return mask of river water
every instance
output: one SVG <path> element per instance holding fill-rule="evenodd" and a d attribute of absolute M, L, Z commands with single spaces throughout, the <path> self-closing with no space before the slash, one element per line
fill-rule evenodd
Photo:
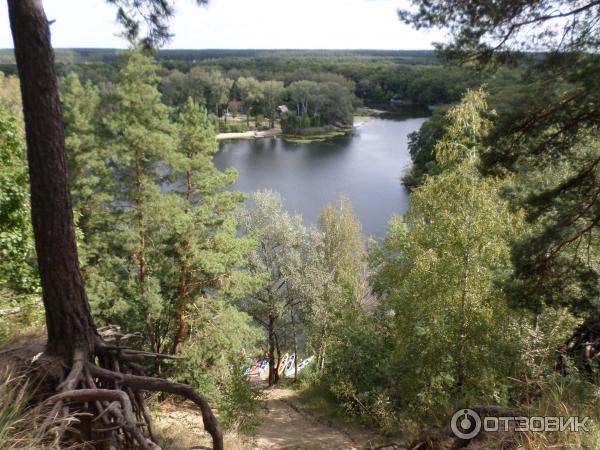
<path fill-rule="evenodd" d="M 411 163 L 407 145 L 407 135 L 419 129 L 426 118 L 415 118 L 403 120 L 381 119 L 377 118 L 369 121 L 347 135 L 321 142 L 305 144 L 287 142 L 278 138 L 270 138 L 221 142 L 219 151 L 215 157 L 215 164 L 221 170 L 231 166 L 239 171 L 239 177 L 234 189 L 246 192 L 267 189 L 277 191 L 282 195 L 287 211 L 300 213 L 306 223 L 316 224 L 321 210 L 329 203 L 335 202 L 343 192 L 349 197 L 366 235 L 384 236 L 389 218 L 395 213 L 402 214 L 408 209 L 409 196 L 400 179 Z"/>

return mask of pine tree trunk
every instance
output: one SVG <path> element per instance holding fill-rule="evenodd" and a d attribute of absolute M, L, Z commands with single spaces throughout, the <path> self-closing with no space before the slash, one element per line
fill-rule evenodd
<path fill-rule="evenodd" d="M 172 354 L 176 354 L 176 353 L 185 333 L 186 319 L 185 312 L 186 314 L 187 296 L 188 289 L 187 280 L 187 273 L 188 271 L 187 262 L 184 255 L 182 255 L 179 266 L 180 272 L 179 277 L 178 296 L 179 294 L 178 315 L 178 326 L 173 343 Z M 186 253 L 188 244 L 185 240 L 180 243 L 182 253 Z"/>
<path fill-rule="evenodd" d="M 275 342 L 274 329 L 274 325 L 275 319 L 273 315 L 269 315 L 268 328 L 269 353 L 269 374 L 268 383 L 270 387 L 275 384 L 274 362 Z"/>
<path fill-rule="evenodd" d="M 188 266 L 186 258 L 186 254 L 188 247 L 188 241 L 184 239 L 180 244 L 181 251 L 179 284 L 178 289 L 179 298 L 178 311 L 178 328 L 173 343 L 172 353 L 175 354 L 183 338 L 186 324 L 186 311 L 188 291 L 188 285 L 187 281 L 188 271 Z M 186 175 L 187 180 L 186 201 L 189 204 L 192 192 L 192 175 L 189 170 Z M 186 214 L 190 211 L 186 208 L 185 212 Z"/>
<path fill-rule="evenodd" d="M 151 316 L 149 308 L 145 301 L 145 289 L 147 270 L 147 264 L 145 250 L 145 231 L 143 207 L 143 194 L 142 171 L 141 158 L 136 154 L 135 168 L 136 184 L 136 193 L 135 200 L 138 231 L 139 246 L 138 253 L 139 271 L 138 278 L 140 297 L 143 304 L 143 312 L 147 334 L 154 352 L 159 352 L 156 337 L 153 330 Z"/>
<path fill-rule="evenodd" d="M 20 82 L 25 123 L 31 195 L 31 214 L 46 317 L 48 340 L 47 352 L 70 360 L 76 347 L 89 351 L 93 349 L 97 335 L 90 311 L 79 266 L 73 222 L 72 206 L 68 185 L 63 124 L 58 95 L 57 79 L 54 64 L 54 54 L 50 42 L 48 22 L 40 0 L 8 0 L 10 21 Z"/>

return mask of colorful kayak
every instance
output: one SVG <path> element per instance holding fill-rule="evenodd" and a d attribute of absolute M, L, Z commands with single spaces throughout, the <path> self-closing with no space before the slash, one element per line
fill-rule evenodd
<path fill-rule="evenodd" d="M 280 360 L 279 363 L 278 370 L 278 374 L 281 376 L 283 374 L 286 367 L 288 363 L 290 356 L 287 352 Z"/>
<path fill-rule="evenodd" d="M 259 371 L 259 376 L 261 380 L 268 380 L 269 376 L 269 359 L 265 359 L 261 361 L 261 365 Z"/>
<path fill-rule="evenodd" d="M 297 372 L 299 372 L 306 367 L 312 363 L 314 359 L 314 355 L 301 361 L 296 368 Z M 289 378 L 293 377 L 295 372 L 293 361 L 292 360 L 292 364 L 285 372 L 285 376 Z"/>
<path fill-rule="evenodd" d="M 289 378 L 289 377 L 293 377 L 294 373 L 295 361 L 296 355 L 292 354 L 289 359 L 288 363 L 284 370 L 284 375 Z"/>

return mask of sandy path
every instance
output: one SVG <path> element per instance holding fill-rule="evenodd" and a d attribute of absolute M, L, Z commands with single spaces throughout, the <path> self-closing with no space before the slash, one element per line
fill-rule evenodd
<path fill-rule="evenodd" d="M 293 390 L 282 388 L 265 389 L 267 411 L 263 420 L 256 433 L 255 449 L 296 449 L 311 450 L 315 449 L 340 450 L 347 450 L 365 448 L 356 442 L 343 430 L 333 427 L 309 413 L 297 407 L 294 401 L 296 394 Z"/>

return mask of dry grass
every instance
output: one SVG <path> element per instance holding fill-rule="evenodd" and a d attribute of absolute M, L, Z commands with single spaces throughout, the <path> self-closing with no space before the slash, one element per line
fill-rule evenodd
<path fill-rule="evenodd" d="M 212 442 L 209 434 L 204 431 L 201 414 L 193 405 L 187 402 L 169 401 L 154 402 L 150 404 L 154 421 L 157 442 L 163 449 L 176 450 L 188 450 L 194 448 L 211 448 Z M 226 449 L 237 450 L 249 450 L 255 448 L 252 444 L 252 439 L 241 436 L 235 433 L 224 434 L 224 445 Z"/>
<path fill-rule="evenodd" d="M 560 432 L 539 432 L 517 433 L 519 444 L 519 450 L 600 450 L 600 388 L 596 385 L 574 378 L 556 376 L 548 381 L 535 383 L 534 388 L 538 394 L 529 411 L 530 416 L 555 417 L 568 417 L 577 416 L 581 418 L 588 416 L 592 419 L 586 425 L 590 432 L 581 431 L 577 432 L 566 431 Z"/>

